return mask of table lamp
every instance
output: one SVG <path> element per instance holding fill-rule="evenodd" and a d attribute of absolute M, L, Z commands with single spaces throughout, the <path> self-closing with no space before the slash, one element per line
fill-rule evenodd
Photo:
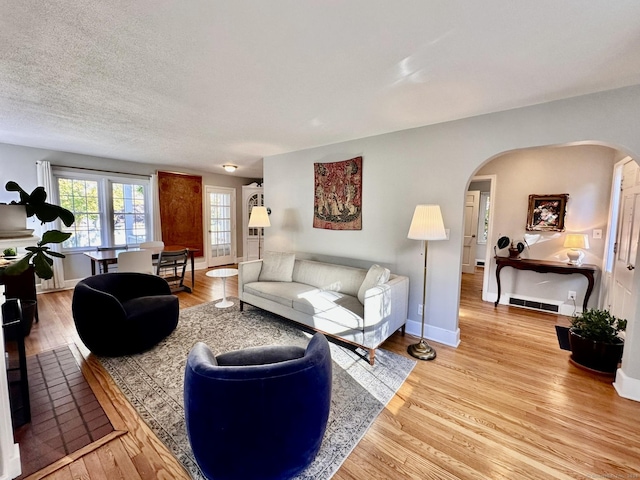
<path fill-rule="evenodd" d="M 583 254 L 582 249 L 589 249 L 589 242 L 587 234 L 567 234 L 564 243 L 564 247 L 569 248 L 567 252 L 568 259 L 570 264 L 577 265 L 581 265 L 582 261 L 581 261 Z"/>
<path fill-rule="evenodd" d="M 414 213 L 407 238 L 420 240 L 424 240 L 424 267 L 422 297 L 421 337 L 419 343 L 408 346 L 408 353 L 414 357 L 423 360 L 433 360 L 436 356 L 436 352 L 426 341 L 424 337 L 426 290 L 427 262 L 427 248 L 429 240 L 443 240 L 447 238 L 439 205 L 416 205 Z"/>

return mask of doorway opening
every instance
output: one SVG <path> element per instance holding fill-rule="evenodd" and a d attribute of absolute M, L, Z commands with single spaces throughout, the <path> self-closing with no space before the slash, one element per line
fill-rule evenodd
<path fill-rule="evenodd" d="M 506 152 L 489 159 L 469 181 L 465 194 L 465 200 L 471 199 L 470 191 L 489 191 L 486 218 L 482 216 L 479 197 L 477 217 L 470 202 L 465 202 L 465 240 L 462 248 L 466 249 L 474 231 L 472 219 L 477 220 L 476 239 L 480 239 L 483 220 L 486 227 L 486 243 L 476 242 L 476 255 L 463 251 L 462 262 L 479 274 L 484 266 L 482 291 L 464 293 L 482 296 L 482 301 L 508 305 L 511 298 L 520 297 L 558 305 L 558 313 L 569 316 L 581 309 L 587 288 L 585 277 L 579 275 L 556 275 L 505 268 L 501 273 L 502 295 L 498 300 L 495 273 L 494 247 L 499 236 L 507 236 L 512 239 L 527 239 L 528 246 L 522 254 L 523 258 L 561 262 L 568 262 L 565 238 L 568 233 L 579 233 L 589 236 L 590 249 L 584 251 L 584 263 L 596 265 L 603 274 L 597 282 L 593 293 L 589 298 L 589 307 L 606 306 L 616 292 L 614 279 L 606 277 L 612 270 L 610 259 L 614 249 L 615 240 L 621 233 L 610 209 L 614 207 L 615 165 L 625 159 L 630 160 L 625 153 L 612 147 L 596 144 L 570 145 L 539 147 Z M 560 194 L 569 193 L 565 221 L 565 229 L 561 231 L 527 231 L 529 195 Z M 640 170 L 627 175 L 636 175 L 639 193 L 633 209 L 639 219 L 626 226 L 633 238 L 628 244 L 637 246 L 637 237 L 640 233 Z M 628 260 L 635 259 L 633 249 L 628 249 Z M 488 180 L 490 187 L 477 185 L 481 180 Z M 632 207 L 627 205 L 627 217 Z M 634 304 L 628 300 L 624 304 Z"/>

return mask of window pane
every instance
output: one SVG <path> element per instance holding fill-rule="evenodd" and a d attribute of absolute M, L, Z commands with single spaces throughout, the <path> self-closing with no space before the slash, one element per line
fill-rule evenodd
<path fill-rule="evenodd" d="M 62 225 L 61 230 L 65 232 L 71 232 L 72 236 L 62 244 L 62 248 L 100 246 L 101 242 L 100 227 L 100 209 L 98 193 L 98 181 L 64 178 L 58 178 L 58 188 L 61 205 L 75 213 L 75 222 L 70 228 Z"/>
<path fill-rule="evenodd" d="M 114 216 L 113 217 L 114 239 L 116 245 L 131 244 L 137 244 L 146 240 L 146 221 L 144 195 L 144 185 L 121 183 L 112 183 L 112 196 Z"/>

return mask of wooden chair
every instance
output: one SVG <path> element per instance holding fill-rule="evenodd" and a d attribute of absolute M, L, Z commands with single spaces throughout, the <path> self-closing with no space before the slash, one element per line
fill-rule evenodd
<path fill-rule="evenodd" d="M 169 283 L 172 292 L 181 291 L 186 291 L 191 292 L 191 289 L 183 284 L 185 275 L 188 257 L 188 252 L 187 248 L 182 250 L 170 251 L 162 251 L 159 256 L 156 271 L 157 275 L 162 277 Z"/>
<path fill-rule="evenodd" d="M 152 256 L 153 254 L 151 250 L 140 250 L 138 251 L 127 251 L 119 253 L 117 262 L 118 268 L 118 272 L 135 272 L 152 274 L 156 273 L 152 261 Z"/>

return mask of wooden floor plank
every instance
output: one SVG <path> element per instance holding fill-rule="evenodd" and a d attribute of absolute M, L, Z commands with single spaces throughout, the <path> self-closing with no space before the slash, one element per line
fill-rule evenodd
<path fill-rule="evenodd" d="M 489 303 L 481 301 L 482 275 L 482 271 L 474 275 L 463 274 L 459 319 L 461 343 L 457 348 L 432 343 L 438 353 L 436 360 L 419 363 L 362 440 L 345 461 L 334 477 L 338 480 L 404 478 L 437 479 L 491 479 L 640 478 L 640 403 L 618 397 L 609 379 L 594 376 L 569 364 L 568 353 L 558 348 L 554 324 L 563 319 L 555 315 Z M 77 335 L 71 314 L 72 291 L 65 291 L 38 296 L 41 323 L 35 325 L 26 343 L 29 356 L 74 341 L 101 390 L 101 402 L 120 416 L 128 433 L 45 478 L 104 480 L 108 478 L 189 479 L 188 474 L 140 418 L 101 366 L 84 348 Z M 222 283 L 197 271 L 195 293 L 179 293 L 180 307 L 185 308 L 222 298 Z M 396 333 L 382 347 L 403 355 L 416 338 Z M 237 276 L 227 279 L 227 295 L 237 295 Z"/>

